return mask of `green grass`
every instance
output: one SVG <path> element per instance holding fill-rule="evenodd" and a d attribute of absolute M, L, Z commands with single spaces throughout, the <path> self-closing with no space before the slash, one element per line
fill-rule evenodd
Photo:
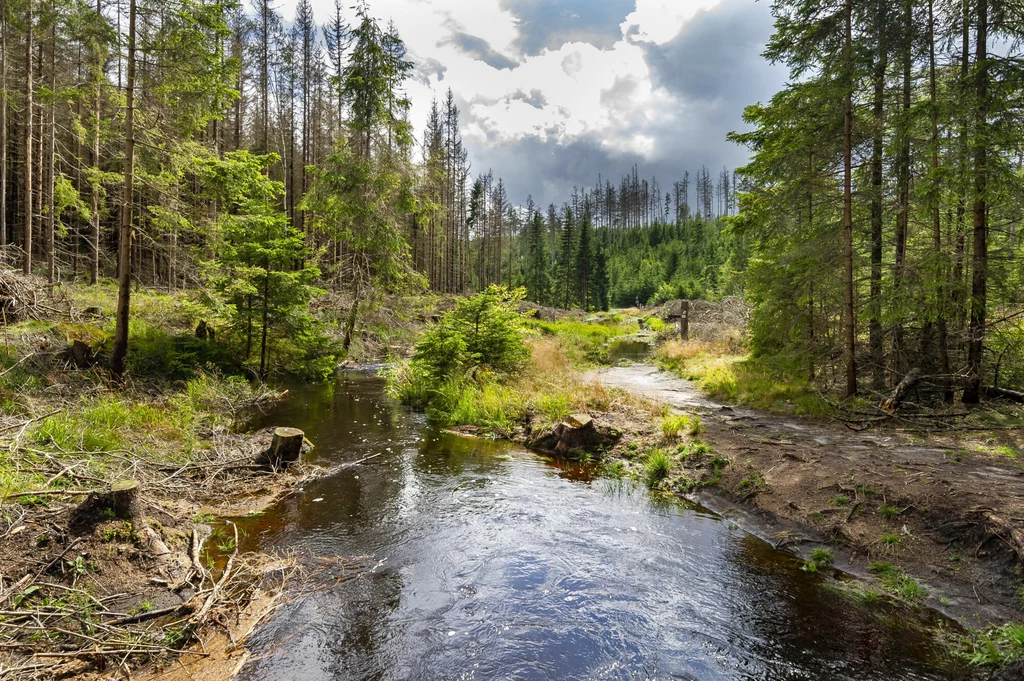
<path fill-rule="evenodd" d="M 661 424 L 661 429 L 662 433 L 665 438 L 673 439 L 682 434 L 693 436 L 702 432 L 702 425 L 699 417 L 682 414 L 670 414 L 665 415 Z"/>
<path fill-rule="evenodd" d="M 443 397 L 430 411 L 431 415 L 449 425 L 477 425 L 498 433 L 505 434 L 511 433 L 517 421 L 525 416 L 526 406 L 520 396 L 513 390 L 495 382 L 487 381 L 481 387 L 475 384 L 453 383 L 444 386 L 438 391 Z"/>
<path fill-rule="evenodd" d="M 604 465 L 601 467 L 601 475 L 605 477 L 617 479 L 625 477 L 628 473 L 625 463 L 622 461 L 615 461 Z"/>
<path fill-rule="evenodd" d="M 638 326 L 634 323 L 626 324 L 613 322 L 603 323 L 590 323 L 572 320 L 563 320 L 555 322 L 547 322 L 536 320 L 528 320 L 526 327 L 542 335 L 557 336 L 562 340 L 574 365 L 582 366 L 608 363 L 607 342 L 618 337 L 636 332 Z"/>
<path fill-rule="evenodd" d="M 923 601 L 927 596 L 927 590 L 911 577 L 901 568 L 887 562 L 876 562 L 871 564 L 869 570 L 878 577 L 883 587 L 888 592 L 904 600 L 915 603 Z"/>
<path fill-rule="evenodd" d="M 901 538 L 899 535 L 892 533 L 886 533 L 881 536 L 879 541 L 884 545 L 890 547 L 895 547 L 901 543 Z"/>
<path fill-rule="evenodd" d="M 1001 626 L 984 628 L 958 638 L 957 655 L 972 665 L 997 667 L 1019 659 L 1024 658 L 1024 624 L 1016 623 L 1008 623 Z"/>
<path fill-rule="evenodd" d="M 819 566 L 825 567 L 833 565 L 835 561 L 834 555 L 831 549 L 823 547 L 820 547 L 813 550 L 810 555 L 810 559 Z"/>
<path fill-rule="evenodd" d="M 662 449 L 656 449 L 647 453 L 644 464 L 645 478 L 648 487 L 652 489 L 656 488 L 668 475 L 672 467 L 672 460 L 668 453 Z"/>
<path fill-rule="evenodd" d="M 812 383 L 785 370 L 773 368 L 749 355 L 735 354 L 734 348 L 726 346 L 719 347 L 694 341 L 686 342 L 670 341 L 659 348 L 656 354 L 659 363 L 662 367 L 696 383 L 704 392 L 728 403 L 747 405 L 775 412 L 824 418 L 831 417 L 834 411 L 820 395 Z"/>
<path fill-rule="evenodd" d="M 831 499 L 829 503 L 834 506 L 844 506 L 850 504 L 850 499 L 846 496 L 841 495 L 835 497 Z"/>
<path fill-rule="evenodd" d="M 887 520 L 893 520 L 897 517 L 899 513 L 898 509 L 893 506 L 887 505 L 883 505 L 879 507 L 879 511 L 880 515 Z"/>
<path fill-rule="evenodd" d="M 695 462 L 703 460 L 706 456 L 714 454 L 714 449 L 709 445 L 699 440 L 693 440 L 687 443 L 682 443 L 677 446 L 676 451 L 684 462 Z"/>

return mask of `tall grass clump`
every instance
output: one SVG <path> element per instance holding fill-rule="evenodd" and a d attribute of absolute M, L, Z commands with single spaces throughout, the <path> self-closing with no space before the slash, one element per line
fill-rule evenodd
<path fill-rule="evenodd" d="M 573 364 L 580 365 L 606 363 L 608 359 L 608 343 L 611 339 L 637 331 L 637 324 L 608 323 L 590 323 L 572 320 L 563 320 L 555 322 L 545 322 L 530 319 L 526 325 L 544 336 L 561 338 Z"/>
<path fill-rule="evenodd" d="M 703 428 L 699 417 L 682 414 L 673 414 L 669 413 L 664 417 L 661 424 L 662 435 L 667 438 L 675 438 L 682 434 L 693 436 L 701 433 Z"/>
<path fill-rule="evenodd" d="M 667 477 L 672 467 L 672 460 L 668 453 L 662 449 L 656 449 L 649 452 L 645 458 L 644 466 L 646 483 L 649 488 L 653 489 L 657 487 L 659 483 Z"/>

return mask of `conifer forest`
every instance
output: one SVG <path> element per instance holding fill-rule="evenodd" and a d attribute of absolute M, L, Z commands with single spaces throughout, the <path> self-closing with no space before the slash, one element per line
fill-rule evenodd
<path fill-rule="evenodd" d="M 0 0 L 0 679 L 241 679 L 814 679 L 844 681 L 1012 681 L 1024 672 L 1024 0 Z"/>

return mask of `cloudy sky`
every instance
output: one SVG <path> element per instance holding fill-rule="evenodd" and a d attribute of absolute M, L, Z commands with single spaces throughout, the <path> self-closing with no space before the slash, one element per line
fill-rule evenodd
<path fill-rule="evenodd" d="M 744 163 L 746 152 L 725 141 L 726 132 L 742 127 L 741 115 L 744 105 L 768 98 L 785 83 L 785 70 L 768 65 L 760 55 L 772 29 L 768 0 L 738 0 L 370 0 L 371 11 L 384 21 L 394 20 L 416 66 L 415 77 L 407 88 L 413 102 L 412 121 L 418 132 L 424 127 L 431 101 L 451 87 L 462 112 L 463 132 L 474 174 L 491 168 L 505 179 L 513 201 L 524 202 L 529 193 L 541 204 L 564 200 L 574 184 L 593 186 L 599 172 L 616 181 L 635 161 L 645 176 L 656 175 L 663 186 L 704 164 L 714 169 Z M 333 0 L 312 0 L 319 19 L 325 22 L 333 10 Z M 288 20 L 292 3 L 283 3 L 280 10 Z"/>

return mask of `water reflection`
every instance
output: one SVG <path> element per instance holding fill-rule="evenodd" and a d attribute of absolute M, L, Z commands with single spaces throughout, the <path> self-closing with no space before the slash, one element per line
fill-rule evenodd
<path fill-rule="evenodd" d="M 364 556 L 374 572 L 300 599 L 283 609 L 254 639 L 258 658 L 242 672 L 247 679 L 828 679 L 955 679 L 957 672 L 939 658 L 921 614 L 889 606 L 862 606 L 832 587 L 824 575 L 807 575 L 792 559 L 702 511 L 647 492 L 627 481 L 597 478 L 594 466 L 546 460 L 503 444 L 450 436 L 385 399 L 377 378 L 345 373 L 333 388 L 297 391 L 268 422 L 302 427 L 317 445 L 316 456 L 330 462 L 354 461 L 381 452 L 385 455 L 310 485 L 262 517 L 242 521 L 250 545 L 294 549 L 317 556 Z"/>

